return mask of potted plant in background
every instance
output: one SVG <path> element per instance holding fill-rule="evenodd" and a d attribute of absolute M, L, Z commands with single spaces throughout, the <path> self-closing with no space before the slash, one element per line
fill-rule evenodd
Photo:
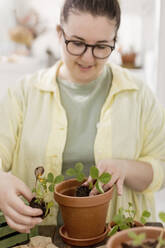
<path fill-rule="evenodd" d="M 134 228 L 125 230 L 122 231 L 117 233 L 110 238 L 107 244 L 107 248 L 165 248 L 165 229 L 162 224 L 162 227 L 145 226 L 143 227 Z M 165 222 L 165 212 L 161 212 L 160 211 L 159 216 L 162 222 Z"/>
<path fill-rule="evenodd" d="M 75 176 L 77 179 L 69 179 L 62 182 L 55 186 L 55 190 L 54 197 L 56 201 L 59 204 L 63 219 L 65 225 L 61 227 L 59 232 L 65 242 L 72 245 L 84 246 L 91 245 L 95 244 L 103 240 L 106 236 L 108 231 L 108 227 L 106 225 L 106 217 L 110 199 L 112 198 L 113 188 L 110 189 L 106 192 L 103 191 L 101 184 L 107 184 L 110 180 L 112 176 L 108 173 L 102 173 L 100 176 L 98 170 L 94 165 L 90 169 L 90 175 L 94 183 L 90 183 L 89 188 L 81 184 L 85 181 L 85 177 L 83 171 L 83 163 L 77 163 L 74 168 L 68 169 L 66 174 L 70 176 Z M 94 187 L 98 188 L 99 194 L 95 196 L 89 196 L 89 191 Z M 82 196 L 76 196 L 76 194 L 80 194 Z"/>
<path fill-rule="evenodd" d="M 111 228 L 108 234 L 109 238 L 110 237 L 116 233 L 116 232 L 131 228 L 136 227 L 144 226 L 144 225 L 146 222 L 147 218 L 149 218 L 151 214 L 150 213 L 149 211 L 145 210 L 142 213 L 141 218 L 140 216 L 140 221 L 135 220 L 136 212 L 134 208 L 133 209 L 133 204 L 130 202 L 128 202 L 128 208 L 126 209 L 122 208 L 124 207 L 119 208 L 118 212 L 113 218 L 111 223 L 110 221 L 110 226 Z"/>

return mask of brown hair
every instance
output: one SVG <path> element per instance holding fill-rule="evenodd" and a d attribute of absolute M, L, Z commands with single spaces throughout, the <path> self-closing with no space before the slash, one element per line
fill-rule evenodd
<path fill-rule="evenodd" d="M 116 20 L 116 27 L 117 31 L 120 25 L 120 18 L 121 14 L 120 7 L 118 1 L 119 0 L 65 0 L 63 8 L 61 14 L 61 24 L 68 21 L 69 14 L 72 12 L 73 13 L 77 11 L 82 12 L 87 12 L 93 15 L 94 16 L 105 16 L 109 18 L 111 20 Z"/>

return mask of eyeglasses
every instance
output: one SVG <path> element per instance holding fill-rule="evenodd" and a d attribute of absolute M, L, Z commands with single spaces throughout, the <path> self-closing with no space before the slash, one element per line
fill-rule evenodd
<path fill-rule="evenodd" d="M 64 38 L 64 39 L 68 53 L 75 56 L 80 56 L 84 54 L 87 51 L 88 47 L 91 47 L 92 51 L 92 54 L 95 58 L 100 59 L 105 59 L 109 57 L 112 52 L 115 48 L 115 45 L 113 46 L 108 45 L 100 44 L 93 45 L 85 43 L 81 41 L 75 40 L 67 40 L 65 36 L 66 36 L 64 30 L 62 29 L 63 34 Z"/>

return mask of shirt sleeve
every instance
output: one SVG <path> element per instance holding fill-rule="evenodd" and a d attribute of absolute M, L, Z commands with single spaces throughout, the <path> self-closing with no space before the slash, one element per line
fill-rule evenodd
<path fill-rule="evenodd" d="M 153 179 L 151 183 L 142 193 L 149 193 L 157 191 L 162 188 L 165 183 L 165 111 L 163 107 L 159 103 L 157 99 L 153 94 L 151 90 L 145 87 L 143 99 L 141 108 L 142 112 L 141 119 L 141 131 L 143 135 L 143 141 L 142 150 L 138 161 L 142 161 L 151 164 L 153 171 Z"/>
<path fill-rule="evenodd" d="M 20 136 L 20 132 L 22 125 L 22 106 L 20 94 L 21 90 L 21 81 L 14 90 L 12 89 L 8 89 L 6 96 L 1 100 L 0 105 L 0 152 L 1 166 L 1 170 L 8 171 L 10 171 L 12 166 L 14 155 L 14 154 L 17 150 L 18 146 L 18 141 Z"/>

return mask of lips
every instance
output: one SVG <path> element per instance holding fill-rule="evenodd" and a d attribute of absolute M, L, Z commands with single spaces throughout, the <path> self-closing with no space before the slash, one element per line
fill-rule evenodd
<path fill-rule="evenodd" d="M 84 65 L 78 64 L 78 65 L 81 70 L 86 70 L 84 71 L 89 70 L 94 66 L 92 65 Z"/>

